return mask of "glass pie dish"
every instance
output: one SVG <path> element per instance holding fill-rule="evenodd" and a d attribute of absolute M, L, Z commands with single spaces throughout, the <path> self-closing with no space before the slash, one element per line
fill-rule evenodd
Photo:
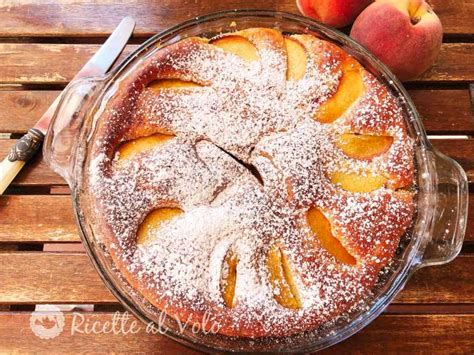
<path fill-rule="evenodd" d="M 466 227 L 468 190 L 467 179 L 463 170 L 456 162 L 435 150 L 429 142 L 414 104 L 403 87 L 396 78 L 381 62 L 344 34 L 304 17 L 275 11 L 236 10 L 203 16 L 183 23 L 158 34 L 143 44 L 120 65 L 106 76 L 82 79 L 70 84 L 63 95 L 47 134 L 43 150 L 45 158 L 51 167 L 65 179 L 71 188 L 77 221 L 86 250 L 105 283 L 121 303 L 140 320 L 162 331 L 168 336 L 182 343 L 200 350 L 209 350 L 254 352 L 295 352 L 319 350 L 335 344 L 354 334 L 367 325 L 381 313 L 402 289 L 413 272 L 422 267 L 447 263 L 456 257 L 461 248 Z M 91 143 L 95 138 L 97 123 L 103 106 L 113 95 L 118 83 L 147 57 L 184 38 L 193 36 L 212 37 L 219 33 L 232 32 L 253 27 L 265 27 L 277 29 L 284 33 L 299 34 L 308 33 L 336 44 L 353 56 L 373 75 L 383 83 L 399 101 L 403 110 L 408 134 L 415 143 L 416 191 L 416 211 L 411 228 L 404 234 L 389 268 L 384 269 L 371 293 L 361 306 L 314 330 L 285 337 L 268 337 L 256 338 L 230 337 L 190 328 L 183 328 L 175 318 L 162 313 L 128 283 L 117 269 L 106 246 L 93 228 L 95 217 L 91 202 L 92 192 L 85 183 L 86 163 L 91 157 Z"/>

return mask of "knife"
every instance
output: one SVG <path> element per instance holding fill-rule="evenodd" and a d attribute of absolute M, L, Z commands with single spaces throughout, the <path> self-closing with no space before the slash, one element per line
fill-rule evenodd
<path fill-rule="evenodd" d="M 50 122 L 60 101 L 62 94 L 60 94 L 53 103 L 34 126 L 22 137 L 21 137 L 11 149 L 9 154 L 0 164 L 0 196 L 4 192 L 28 160 L 32 158 L 39 149 L 46 133 Z M 104 75 L 116 60 L 126 45 L 133 32 L 135 25 L 135 21 L 130 17 L 125 17 L 105 42 L 93 56 L 75 76 L 72 80 L 88 77 Z"/>

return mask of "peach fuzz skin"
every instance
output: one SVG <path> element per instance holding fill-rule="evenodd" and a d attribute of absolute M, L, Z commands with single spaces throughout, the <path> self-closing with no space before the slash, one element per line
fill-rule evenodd
<path fill-rule="evenodd" d="M 355 21 L 350 36 L 367 48 L 388 66 L 400 80 L 405 81 L 415 78 L 428 69 L 435 61 L 441 47 L 443 30 L 440 20 L 426 1 L 422 0 L 377 0 L 363 11 Z"/>
<path fill-rule="evenodd" d="M 301 13 L 306 16 L 317 20 L 325 24 L 339 28 L 350 25 L 361 11 L 370 4 L 373 0 L 297 0 L 298 7 Z"/>

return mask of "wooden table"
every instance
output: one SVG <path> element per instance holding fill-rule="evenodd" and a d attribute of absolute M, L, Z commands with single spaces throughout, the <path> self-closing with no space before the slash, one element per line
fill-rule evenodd
<path fill-rule="evenodd" d="M 111 320 L 113 312 L 122 308 L 102 283 L 82 249 L 73 217 L 69 192 L 63 180 L 51 171 L 39 156 L 15 180 L 4 196 L 0 197 L 0 352 L 64 352 L 89 351 L 185 353 L 191 351 L 162 336 L 152 335 L 142 331 L 137 334 L 69 334 L 73 313 L 65 313 L 65 330 L 54 339 L 44 340 L 34 335 L 29 326 L 30 314 L 38 304 L 91 304 L 90 311 L 82 313 L 86 322 Z M 128 51 L 156 32 L 190 17 L 224 9 L 252 7 L 297 12 L 294 0 L 279 0 L 175 1 L 171 0 L 141 1 L 85 1 L 62 0 L 52 1 L 20 1 L 9 0 L 0 2 L 0 151 L 3 157 L 14 140 L 36 121 L 76 72 L 95 51 L 123 16 L 131 14 L 137 21 L 137 28 Z M 461 256 L 448 265 L 423 269 L 416 274 L 386 312 L 360 333 L 330 350 L 360 352 L 474 353 L 474 218 L 470 218 Z M 424 120 L 425 126 L 435 146 L 462 164 L 472 184 L 474 179 L 474 125 L 473 108 L 474 56 L 474 4 L 472 0 L 431 0 L 445 27 L 445 39 L 438 61 L 432 69 L 417 80 L 406 84 Z M 474 216 L 474 196 L 471 192 L 470 214 Z"/>

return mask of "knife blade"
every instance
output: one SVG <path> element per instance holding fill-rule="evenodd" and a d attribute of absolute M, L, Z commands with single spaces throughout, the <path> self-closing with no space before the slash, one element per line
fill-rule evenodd
<path fill-rule="evenodd" d="M 73 78 L 72 81 L 82 78 L 102 75 L 106 73 L 120 55 L 134 30 L 135 22 L 131 17 L 125 17 L 95 54 L 92 57 L 79 71 Z M 39 130 L 44 134 L 46 134 L 46 130 L 60 100 L 61 94 L 48 109 L 34 126 L 34 128 Z"/>
<path fill-rule="evenodd" d="M 47 110 L 31 129 L 22 137 L 21 137 L 11 149 L 9 154 L 0 164 L 0 194 L 2 194 L 22 168 L 27 161 L 33 157 L 40 147 L 52 118 L 60 101 L 62 95 L 61 93 Z M 73 78 L 72 81 L 80 78 L 104 75 L 113 64 L 122 52 L 134 30 L 135 22 L 131 17 L 125 17 L 95 54 L 92 57 Z"/>

